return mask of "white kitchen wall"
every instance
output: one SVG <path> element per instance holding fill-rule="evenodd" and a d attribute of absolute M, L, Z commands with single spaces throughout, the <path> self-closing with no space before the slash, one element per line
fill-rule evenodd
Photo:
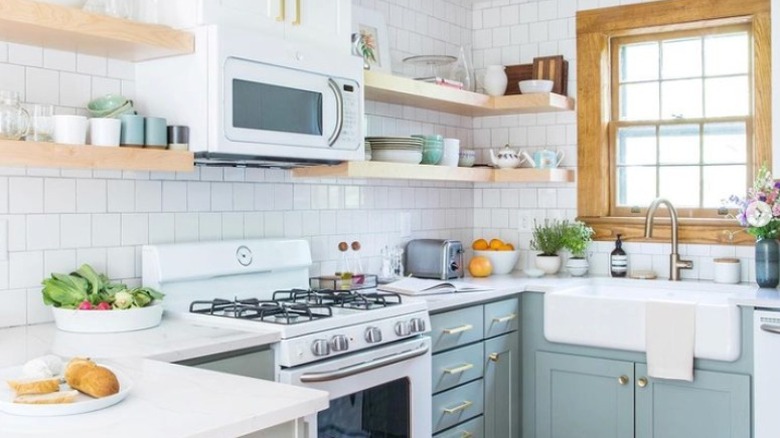
<path fill-rule="evenodd" d="M 575 16 L 577 11 L 642 2 L 634 0 L 500 0 L 475 3 L 472 11 L 474 59 L 478 72 L 488 64 L 508 65 L 532 63 L 534 57 L 562 54 L 569 63 L 569 94 L 576 98 L 576 37 Z M 520 267 L 533 265 L 534 252 L 529 250 L 532 222 L 551 218 L 575 219 L 577 206 L 576 183 L 513 185 L 477 184 L 474 193 L 474 214 L 475 236 L 491 237 L 496 236 L 518 243 L 523 252 Z M 575 113 L 529 115 L 474 118 L 474 146 L 479 149 L 482 162 L 488 162 L 487 149 L 500 147 L 508 143 L 516 148 L 532 151 L 544 148 L 562 151 L 566 154 L 562 166 L 576 168 L 577 125 Z M 681 271 L 684 279 L 713 279 L 713 259 L 717 257 L 739 257 L 742 261 L 742 281 L 754 281 L 754 250 L 752 246 L 710 245 L 680 245 L 680 252 L 683 257 L 694 261 L 694 269 Z M 629 255 L 630 270 L 653 270 L 662 278 L 669 276 L 669 243 L 627 242 L 623 247 Z M 608 257 L 615 245 L 611 242 L 597 242 L 590 246 L 591 275 L 609 275 Z"/>

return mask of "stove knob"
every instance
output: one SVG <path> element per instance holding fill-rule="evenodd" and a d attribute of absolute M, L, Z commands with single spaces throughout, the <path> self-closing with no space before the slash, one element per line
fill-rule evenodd
<path fill-rule="evenodd" d="M 371 344 L 374 343 L 378 343 L 382 341 L 382 335 L 381 330 L 377 327 L 367 327 L 365 333 L 365 341 Z"/>
<path fill-rule="evenodd" d="M 335 352 L 344 351 L 348 350 L 349 346 L 348 340 L 345 335 L 334 335 L 331 340 L 331 349 Z"/>
<path fill-rule="evenodd" d="M 404 321 L 400 321 L 395 324 L 395 331 L 396 335 L 403 337 L 408 336 L 411 334 L 409 324 Z"/>
<path fill-rule="evenodd" d="M 322 339 L 318 339 L 313 342 L 311 349 L 314 356 L 327 356 L 330 352 L 330 346 L 327 341 L 328 340 Z"/>
<path fill-rule="evenodd" d="M 413 318 L 410 320 L 411 332 L 414 333 L 421 333 L 426 331 L 426 327 L 425 320 L 421 318 Z"/>

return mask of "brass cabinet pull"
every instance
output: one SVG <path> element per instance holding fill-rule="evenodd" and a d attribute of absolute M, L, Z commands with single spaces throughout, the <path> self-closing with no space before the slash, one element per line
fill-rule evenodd
<path fill-rule="evenodd" d="M 502 317 L 494 317 L 493 320 L 494 323 L 504 323 L 512 320 L 516 318 L 518 316 L 517 315 L 513 313 Z"/>
<path fill-rule="evenodd" d="M 443 372 L 447 374 L 457 374 L 462 373 L 473 368 L 475 366 L 471 363 L 467 363 L 460 366 L 453 368 L 447 368 L 443 369 Z"/>
<path fill-rule="evenodd" d="M 295 18 L 293 22 L 292 23 L 293 26 L 297 26 L 301 25 L 301 0 L 296 0 L 295 3 L 296 10 L 295 11 Z"/>
<path fill-rule="evenodd" d="M 473 402 L 469 401 L 464 401 L 463 403 L 455 407 L 451 408 L 445 408 L 444 411 L 447 414 L 452 414 L 457 413 L 466 409 L 473 405 Z"/>
<path fill-rule="evenodd" d="M 276 20 L 280 22 L 285 20 L 286 16 L 286 1 L 288 0 L 279 0 L 279 15 L 277 15 Z"/>
<path fill-rule="evenodd" d="M 620 375 L 622 376 L 618 377 L 618 381 L 620 385 L 626 385 L 629 381 L 629 377 L 625 375 Z"/>
<path fill-rule="evenodd" d="M 648 384 L 648 380 L 646 377 L 642 377 L 637 380 L 637 386 L 640 386 L 638 387 L 643 388 L 647 386 Z"/>
<path fill-rule="evenodd" d="M 455 334 L 460 333 L 474 329 L 472 324 L 466 324 L 461 326 L 453 328 L 444 329 L 443 332 L 446 334 Z"/>
<path fill-rule="evenodd" d="M 500 358 L 499 353 L 490 353 L 488 356 L 489 360 L 493 362 L 498 362 L 499 358 Z"/>

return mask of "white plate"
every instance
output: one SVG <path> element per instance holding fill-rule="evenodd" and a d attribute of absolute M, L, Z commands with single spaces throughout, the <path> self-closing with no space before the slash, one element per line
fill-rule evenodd
<path fill-rule="evenodd" d="M 121 390 L 116 394 L 101 398 L 93 398 L 82 393 L 78 394 L 73 403 L 53 404 L 28 404 L 12 403 L 16 393 L 7 385 L 6 381 L 23 378 L 22 366 L 0 369 L 0 411 L 13 415 L 24 416 L 62 416 L 80 414 L 100 410 L 118 403 L 126 398 L 132 387 L 132 382 L 129 377 L 115 368 L 100 364 L 109 369 L 117 376 Z M 63 383 L 59 386 L 61 391 L 72 390 L 69 386 Z"/>
<path fill-rule="evenodd" d="M 372 161 L 378 161 L 402 163 L 415 164 L 419 164 L 422 160 L 422 151 L 392 150 L 372 150 Z"/>
<path fill-rule="evenodd" d="M 122 332 L 139 330 L 157 326 L 161 320 L 163 308 L 159 302 L 146 307 L 121 310 L 84 310 L 52 308 L 55 321 L 57 328 L 64 331 L 84 333 L 103 333 Z"/>

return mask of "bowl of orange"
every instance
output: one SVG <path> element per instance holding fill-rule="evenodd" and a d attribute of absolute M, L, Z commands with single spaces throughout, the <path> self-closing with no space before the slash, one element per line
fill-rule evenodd
<path fill-rule="evenodd" d="M 489 260 L 492 267 L 492 274 L 501 275 L 508 274 L 514 270 L 519 259 L 520 251 L 515 250 L 514 246 L 510 243 L 506 243 L 498 239 L 492 239 L 489 241 L 485 239 L 476 239 L 472 245 L 475 257 L 483 257 Z"/>

